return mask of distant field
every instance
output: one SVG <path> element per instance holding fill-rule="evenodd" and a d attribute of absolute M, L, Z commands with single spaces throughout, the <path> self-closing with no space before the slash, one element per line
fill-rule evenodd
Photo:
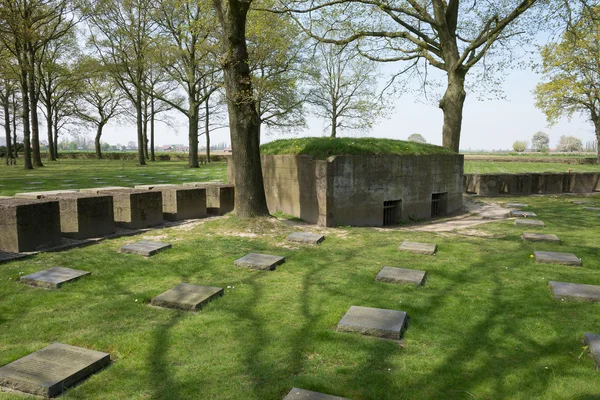
<path fill-rule="evenodd" d="M 571 170 L 575 172 L 600 172 L 600 165 L 584 164 L 547 163 L 539 162 L 509 162 L 465 160 L 465 173 L 505 173 L 550 172 L 567 172 Z"/>

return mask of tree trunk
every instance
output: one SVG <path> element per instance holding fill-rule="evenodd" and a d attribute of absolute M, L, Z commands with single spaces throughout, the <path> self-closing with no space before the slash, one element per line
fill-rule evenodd
<path fill-rule="evenodd" d="M 54 155 L 57 159 L 58 157 L 58 121 L 56 116 L 55 116 L 53 121 L 54 123 L 54 139 L 53 143 L 54 149 Z"/>
<path fill-rule="evenodd" d="M 253 91 L 248 63 L 248 55 L 245 34 L 245 27 L 247 14 L 250 2 L 237 0 L 213 0 L 223 32 L 221 40 L 222 48 L 221 62 L 224 70 L 224 78 L 227 97 L 234 172 L 236 189 L 235 202 L 235 211 L 238 216 L 243 217 L 268 216 L 269 212 L 267 206 L 263 180 L 260 155 L 259 120 L 252 95 Z"/>
<path fill-rule="evenodd" d="M 21 66 L 21 75 L 20 79 L 21 81 L 22 101 L 23 107 L 22 111 L 23 129 L 24 160 L 24 169 L 33 169 L 31 150 L 31 143 L 30 139 L 31 135 L 30 127 L 29 96 L 28 97 L 29 88 L 28 83 L 27 60 L 24 56 L 25 60 Z"/>
<path fill-rule="evenodd" d="M 597 142 L 597 157 L 600 164 L 600 119 L 595 119 L 594 121 L 596 138 Z"/>
<path fill-rule="evenodd" d="M 100 159 L 104 158 L 102 156 L 101 143 L 100 141 L 102 134 L 104 123 L 100 122 L 97 127 L 97 130 L 95 138 L 95 144 L 96 158 Z"/>
<path fill-rule="evenodd" d="M 6 165 L 10 165 L 10 161 L 13 155 L 12 153 L 11 136 L 11 131 L 10 108 L 9 95 L 7 92 L 7 97 L 3 98 L 3 101 L 4 123 L 6 138 Z"/>
<path fill-rule="evenodd" d="M 140 88 L 136 88 L 136 102 L 135 106 L 136 110 L 137 135 L 138 139 L 138 164 L 141 166 L 146 164 L 145 160 L 144 147 L 143 125 L 142 110 L 142 94 Z"/>
<path fill-rule="evenodd" d="M 199 123 L 198 106 L 194 102 L 191 95 L 190 100 L 188 120 L 188 140 L 189 144 L 188 165 L 189 168 L 199 168 L 198 155 L 198 127 Z"/>
<path fill-rule="evenodd" d="M 337 134 L 337 117 L 335 114 L 332 118 L 331 125 L 331 130 L 330 137 L 332 138 L 336 138 Z"/>
<path fill-rule="evenodd" d="M 149 159 L 148 148 L 148 112 L 147 103 L 148 102 L 144 101 L 143 106 L 143 147 L 145 159 Z"/>
<path fill-rule="evenodd" d="M 209 115 L 210 113 L 209 100 L 210 95 L 206 100 L 205 105 L 205 124 L 206 146 L 206 162 L 208 163 L 212 162 L 210 160 L 210 124 Z"/>
<path fill-rule="evenodd" d="M 154 97 L 150 96 L 150 108 L 151 106 L 150 115 L 150 151 L 151 157 L 150 155 L 150 160 L 154 162 L 155 160 L 155 148 L 154 150 L 155 145 L 154 141 L 155 125 L 155 102 Z"/>
<path fill-rule="evenodd" d="M 48 145 L 48 149 L 49 157 L 50 161 L 56 161 L 55 150 L 53 142 L 54 142 L 53 137 L 53 112 L 51 104 L 49 102 L 46 105 L 46 123 L 47 127 Z M 47 98 L 50 99 L 50 97 Z"/>
<path fill-rule="evenodd" d="M 33 165 L 36 167 L 43 167 L 41 156 L 39 138 L 39 122 L 37 109 L 38 103 L 35 74 L 35 50 L 31 48 L 29 49 L 30 57 L 29 92 L 31 123 L 31 135 L 32 155 Z"/>
<path fill-rule="evenodd" d="M 18 154 L 17 133 L 17 108 L 16 97 L 15 93 L 13 93 L 12 98 L 12 119 L 13 128 L 12 130 L 13 134 L 13 138 L 14 158 L 17 159 L 18 158 Z"/>
<path fill-rule="evenodd" d="M 448 86 L 443 98 L 440 102 L 439 106 L 443 111 L 444 116 L 443 133 L 443 147 L 454 151 L 459 152 L 461 130 L 462 122 L 463 108 L 466 96 L 465 87 L 464 89 L 466 72 L 461 68 L 448 71 Z"/>

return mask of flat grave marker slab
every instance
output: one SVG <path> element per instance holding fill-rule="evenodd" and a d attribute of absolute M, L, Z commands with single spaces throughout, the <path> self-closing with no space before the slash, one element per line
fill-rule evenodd
<path fill-rule="evenodd" d="M 512 208 L 524 208 L 528 207 L 528 204 L 520 203 L 507 203 L 507 207 Z"/>
<path fill-rule="evenodd" d="M 345 398 L 340 397 L 311 391 L 303 389 L 296 388 L 292 388 L 283 400 L 350 400 Z"/>
<path fill-rule="evenodd" d="M 144 240 L 138 242 L 126 245 L 120 248 L 120 252 L 123 253 L 136 254 L 148 257 L 152 256 L 161 251 L 172 247 L 172 245 L 167 243 L 148 241 Z"/>
<path fill-rule="evenodd" d="M 589 211 L 600 211 L 600 207 L 584 207 L 584 210 Z"/>
<path fill-rule="evenodd" d="M 516 220 L 515 221 L 515 225 L 518 226 L 530 226 L 541 227 L 545 227 L 545 223 L 544 222 L 540 220 L 526 219 L 518 219 Z"/>
<path fill-rule="evenodd" d="M 275 270 L 276 266 L 285 263 L 285 257 L 255 253 L 251 253 L 239 259 L 235 260 L 234 265 L 240 267 L 247 267 L 252 269 L 263 270 Z"/>
<path fill-rule="evenodd" d="M 582 266 L 582 261 L 575 255 L 571 253 L 552 252 L 540 251 L 534 251 L 535 260 L 538 263 L 555 264 L 571 266 Z"/>
<path fill-rule="evenodd" d="M 572 204 L 577 205 L 594 205 L 596 204 L 592 201 L 570 201 Z"/>
<path fill-rule="evenodd" d="M 399 246 L 398 250 L 402 252 L 411 252 L 417 254 L 434 255 L 437 249 L 437 244 L 422 243 L 405 241 Z"/>
<path fill-rule="evenodd" d="M 554 234 L 547 234 L 528 232 L 526 232 L 522 234 L 522 239 L 526 241 L 542 241 L 547 242 L 560 243 L 560 240 L 558 236 Z"/>
<path fill-rule="evenodd" d="M 377 275 L 376 278 L 377 281 L 393 283 L 402 283 L 413 284 L 419 286 L 423 284 L 425 280 L 426 272 L 424 271 L 414 270 L 394 267 L 384 266 Z"/>
<path fill-rule="evenodd" d="M 598 368 L 600 368 L 600 335 L 596 334 L 588 333 L 584 333 L 584 345 L 588 346 L 588 350 L 594 359 Z"/>
<path fill-rule="evenodd" d="M 300 243 L 311 244 L 315 245 L 320 243 L 325 240 L 325 236 L 308 232 L 294 232 L 286 237 L 286 240 L 293 242 Z"/>
<path fill-rule="evenodd" d="M 518 210 L 511 210 L 510 215 L 512 217 L 521 217 L 526 218 L 537 217 L 537 215 L 533 212 L 529 212 Z"/>
<path fill-rule="evenodd" d="M 74 385 L 108 365 L 110 361 L 110 354 L 72 346 L 60 343 L 54 343 L 46 347 L 17 360 L 0 368 L 0 386 L 43 397 L 54 397 L 60 394 L 67 388 Z"/>
<path fill-rule="evenodd" d="M 406 312 L 384 309 L 356 306 L 352 306 L 337 325 L 337 330 L 344 332 L 357 332 L 366 335 L 396 340 L 400 340 L 401 336 L 406 320 Z"/>
<path fill-rule="evenodd" d="M 600 301 L 600 286 L 594 285 L 560 282 L 550 281 L 549 286 L 552 291 L 555 298 L 558 299 L 571 299 L 598 302 Z"/>
<path fill-rule="evenodd" d="M 177 286 L 151 299 L 151 305 L 159 307 L 178 309 L 182 310 L 195 311 L 200 309 L 207 303 L 215 298 L 224 295 L 224 289 L 219 287 L 204 286 L 185 283 L 182 283 Z"/>
<path fill-rule="evenodd" d="M 31 274 L 20 277 L 21 282 L 28 285 L 50 289 L 57 289 L 65 283 L 71 282 L 76 280 L 83 276 L 91 275 L 91 272 L 61 267 L 54 267 L 49 269 Z"/>

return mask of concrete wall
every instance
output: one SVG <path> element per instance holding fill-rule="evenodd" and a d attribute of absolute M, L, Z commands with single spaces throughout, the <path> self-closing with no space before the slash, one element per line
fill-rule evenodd
<path fill-rule="evenodd" d="M 446 193 L 443 210 L 450 213 L 462 208 L 463 176 L 463 155 L 403 156 L 388 155 L 374 156 L 337 156 L 324 160 L 315 160 L 307 156 L 280 155 L 276 156 L 261 156 L 267 202 L 270 212 L 280 211 L 323 226 L 349 225 L 358 226 L 382 226 L 384 201 L 401 201 L 400 207 L 401 219 L 405 221 L 412 219 L 426 219 L 431 217 L 431 202 L 433 193 Z M 232 182 L 232 167 L 229 163 L 229 177 Z"/>
<path fill-rule="evenodd" d="M 600 191 L 600 173 L 592 172 L 587 172 L 575 173 L 572 172 L 568 173 L 542 173 L 520 174 L 466 174 L 464 178 L 465 192 L 485 196 L 512 195 L 548 194 L 577 193 L 591 193 Z"/>
<path fill-rule="evenodd" d="M 0 200 L 0 251 L 17 253 L 35 251 L 45 247 L 61 244 L 61 232 L 59 203 L 55 201 L 27 200 L 18 199 Z"/>

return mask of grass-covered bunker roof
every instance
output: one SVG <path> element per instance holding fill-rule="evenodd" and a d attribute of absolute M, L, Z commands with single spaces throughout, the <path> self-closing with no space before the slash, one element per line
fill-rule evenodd
<path fill-rule="evenodd" d="M 266 155 L 307 155 L 319 159 L 325 159 L 331 156 L 340 155 L 426 155 L 457 154 L 452 151 L 439 146 L 398 140 L 378 138 L 347 138 L 307 137 L 308 138 L 285 139 L 277 140 L 261 145 L 261 154 Z"/>

